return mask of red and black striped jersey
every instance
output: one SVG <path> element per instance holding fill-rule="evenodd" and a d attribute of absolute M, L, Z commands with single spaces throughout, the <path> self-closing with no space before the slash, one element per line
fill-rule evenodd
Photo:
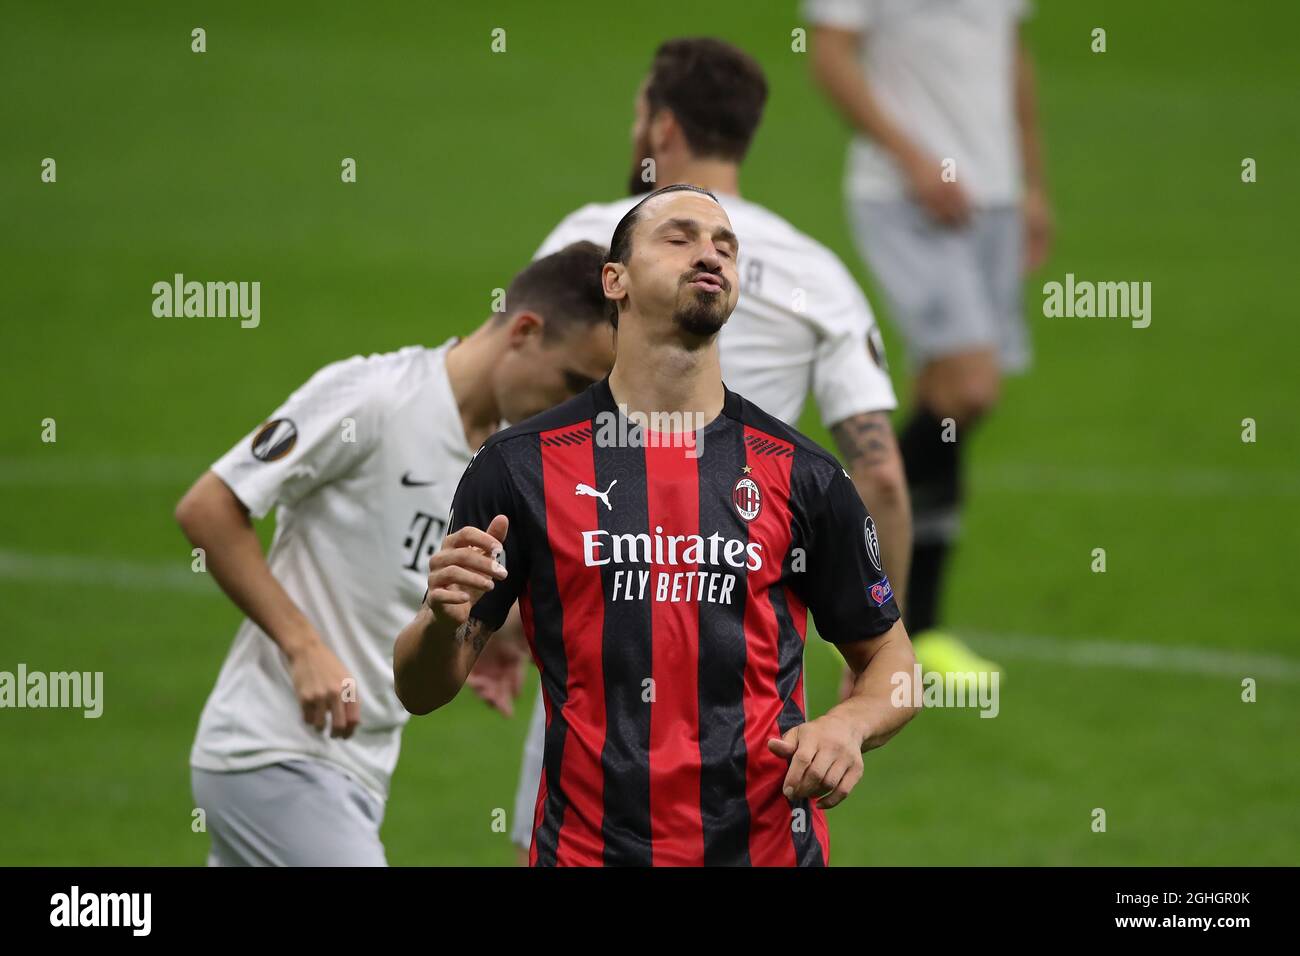
<path fill-rule="evenodd" d="M 871 519 L 840 463 L 818 446 L 728 389 L 722 414 L 694 434 L 692 445 L 623 417 L 605 380 L 544 414 L 492 436 L 467 467 L 454 500 L 450 527 L 486 527 L 497 513 L 510 518 L 503 558 L 509 575 L 476 604 L 471 614 L 495 631 L 517 598 L 546 704 L 544 770 L 535 810 L 531 859 L 534 865 L 823 865 L 830 854 L 824 813 L 808 800 L 789 801 L 781 791 L 789 761 L 772 754 L 766 743 L 805 721 L 803 655 L 809 609 L 823 638 L 841 644 L 885 633 L 898 618 Z"/>

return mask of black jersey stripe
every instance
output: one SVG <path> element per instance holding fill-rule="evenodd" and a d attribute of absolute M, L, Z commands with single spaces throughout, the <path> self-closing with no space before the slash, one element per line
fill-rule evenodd
<path fill-rule="evenodd" d="M 645 681 L 652 676 L 652 630 L 650 601 L 613 600 L 615 571 L 650 572 L 649 563 L 628 561 L 616 566 L 612 561 L 601 568 L 605 600 L 602 645 L 606 742 L 601 757 L 604 774 L 604 862 L 608 865 L 648 866 L 652 864 L 649 763 L 650 705 L 644 698 Z M 595 444 L 595 487 L 610 489 L 611 508 L 598 507 L 599 529 L 611 536 L 618 534 L 645 534 L 649 523 L 644 448 L 628 443 L 621 445 Z M 608 547 L 611 537 L 601 539 Z"/>
<path fill-rule="evenodd" d="M 548 719 L 544 740 L 543 800 L 542 817 L 534 835 L 533 864 L 539 867 L 555 866 L 559 829 L 568 805 L 558 778 L 568 727 L 562 713 L 567 694 L 567 659 L 563 643 L 564 609 L 557 583 L 553 554 L 546 548 L 546 559 L 535 562 L 529 592 L 534 630 L 534 648 L 539 665 L 544 692 L 549 702 Z M 541 445 L 545 439 L 539 435 L 511 444 L 512 464 L 538 475 L 542 474 Z M 545 507 L 536 510 L 540 517 L 539 540 L 545 541 L 547 534 Z M 523 529 L 515 528 L 512 533 L 521 533 Z"/>
<path fill-rule="evenodd" d="M 733 571 L 737 578 L 731 604 L 701 602 L 699 606 L 699 654 L 698 667 L 700 778 L 700 810 L 703 829 L 705 865 L 749 865 L 750 812 L 746 796 L 747 753 L 745 739 L 744 689 L 746 650 L 744 615 L 748 592 L 747 571 L 743 568 Z M 699 533 L 706 538 L 712 534 L 748 540 L 748 527 L 731 504 L 733 486 L 746 462 L 743 427 L 737 422 L 728 422 L 728 427 L 712 435 L 701 446 L 699 465 Z"/>

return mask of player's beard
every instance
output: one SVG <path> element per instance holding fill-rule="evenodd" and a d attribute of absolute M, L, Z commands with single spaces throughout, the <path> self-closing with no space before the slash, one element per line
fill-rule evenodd
<path fill-rule="evenodd" d="M 701 290 L 688 285 L 700 272 L 693 272 L 681 278 L 678 303 L 673 316 L 676 326 L 689 334 L 702 338 L 710 338 L 718 334 L 730 315 L 729 304 L 730 284 L 721 276 L 717 277 L 723 287 L 721 291 L 714 293 Z"/>

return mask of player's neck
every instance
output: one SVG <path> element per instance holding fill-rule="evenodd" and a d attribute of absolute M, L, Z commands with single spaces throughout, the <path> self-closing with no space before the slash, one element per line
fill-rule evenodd
<path fill-rule="evenodd" d="M 681 184 L 689 184 L 701 187 L 711 192 L 739 196 L 739 167 L 735 162 L 713 158 L 692 158 L 682 160 L 681 165 L 673 165 L 666 168 L 660 165 L 658 186 Z"/>
<path fill-rule="evenodd" d="M 501 416 L 492 387 L 492 368 L 499 358 L 497 345 L 491 340 L 493 331 L 490 321 L 451 348 L 446 355 L 446 370 L 468 443 L 471 448 L 478 448 L 499 426 Z"/>
<path fill-rule="evenodd" d="M 615 400 L 626 413 L 682 413 L 698 417 L 701 422 L 711 422 L 722 410 L 725 398 L 721 375 L 716 338 L 708 345 L 693 348 L 676 340 L 656 341 L 628 335 L 629 330 L 619 332 L 618 355 L 624 357 L 623 361 L 616 360 L 609 379 L 610 390 Z"/>

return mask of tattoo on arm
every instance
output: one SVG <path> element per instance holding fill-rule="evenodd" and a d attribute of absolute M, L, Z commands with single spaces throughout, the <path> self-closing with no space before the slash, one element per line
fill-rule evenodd
<path fill-rule="evenodd" d="M 458 647 L 463 647 L 467 640 L 471 641 L 476 654 L 482 651 L 493 632 L 486 628 L 479 619 L 471 617 L 454 631 L 454 641 Z"/>
<path fill-rule="evenodd" d="M 881 464 L 890 459 L 894 442 L 888 415 L 883 412 L 869 412 L 852 416 L 834 425 L 831 432 L 841 455 L 850 469 Z"/>

